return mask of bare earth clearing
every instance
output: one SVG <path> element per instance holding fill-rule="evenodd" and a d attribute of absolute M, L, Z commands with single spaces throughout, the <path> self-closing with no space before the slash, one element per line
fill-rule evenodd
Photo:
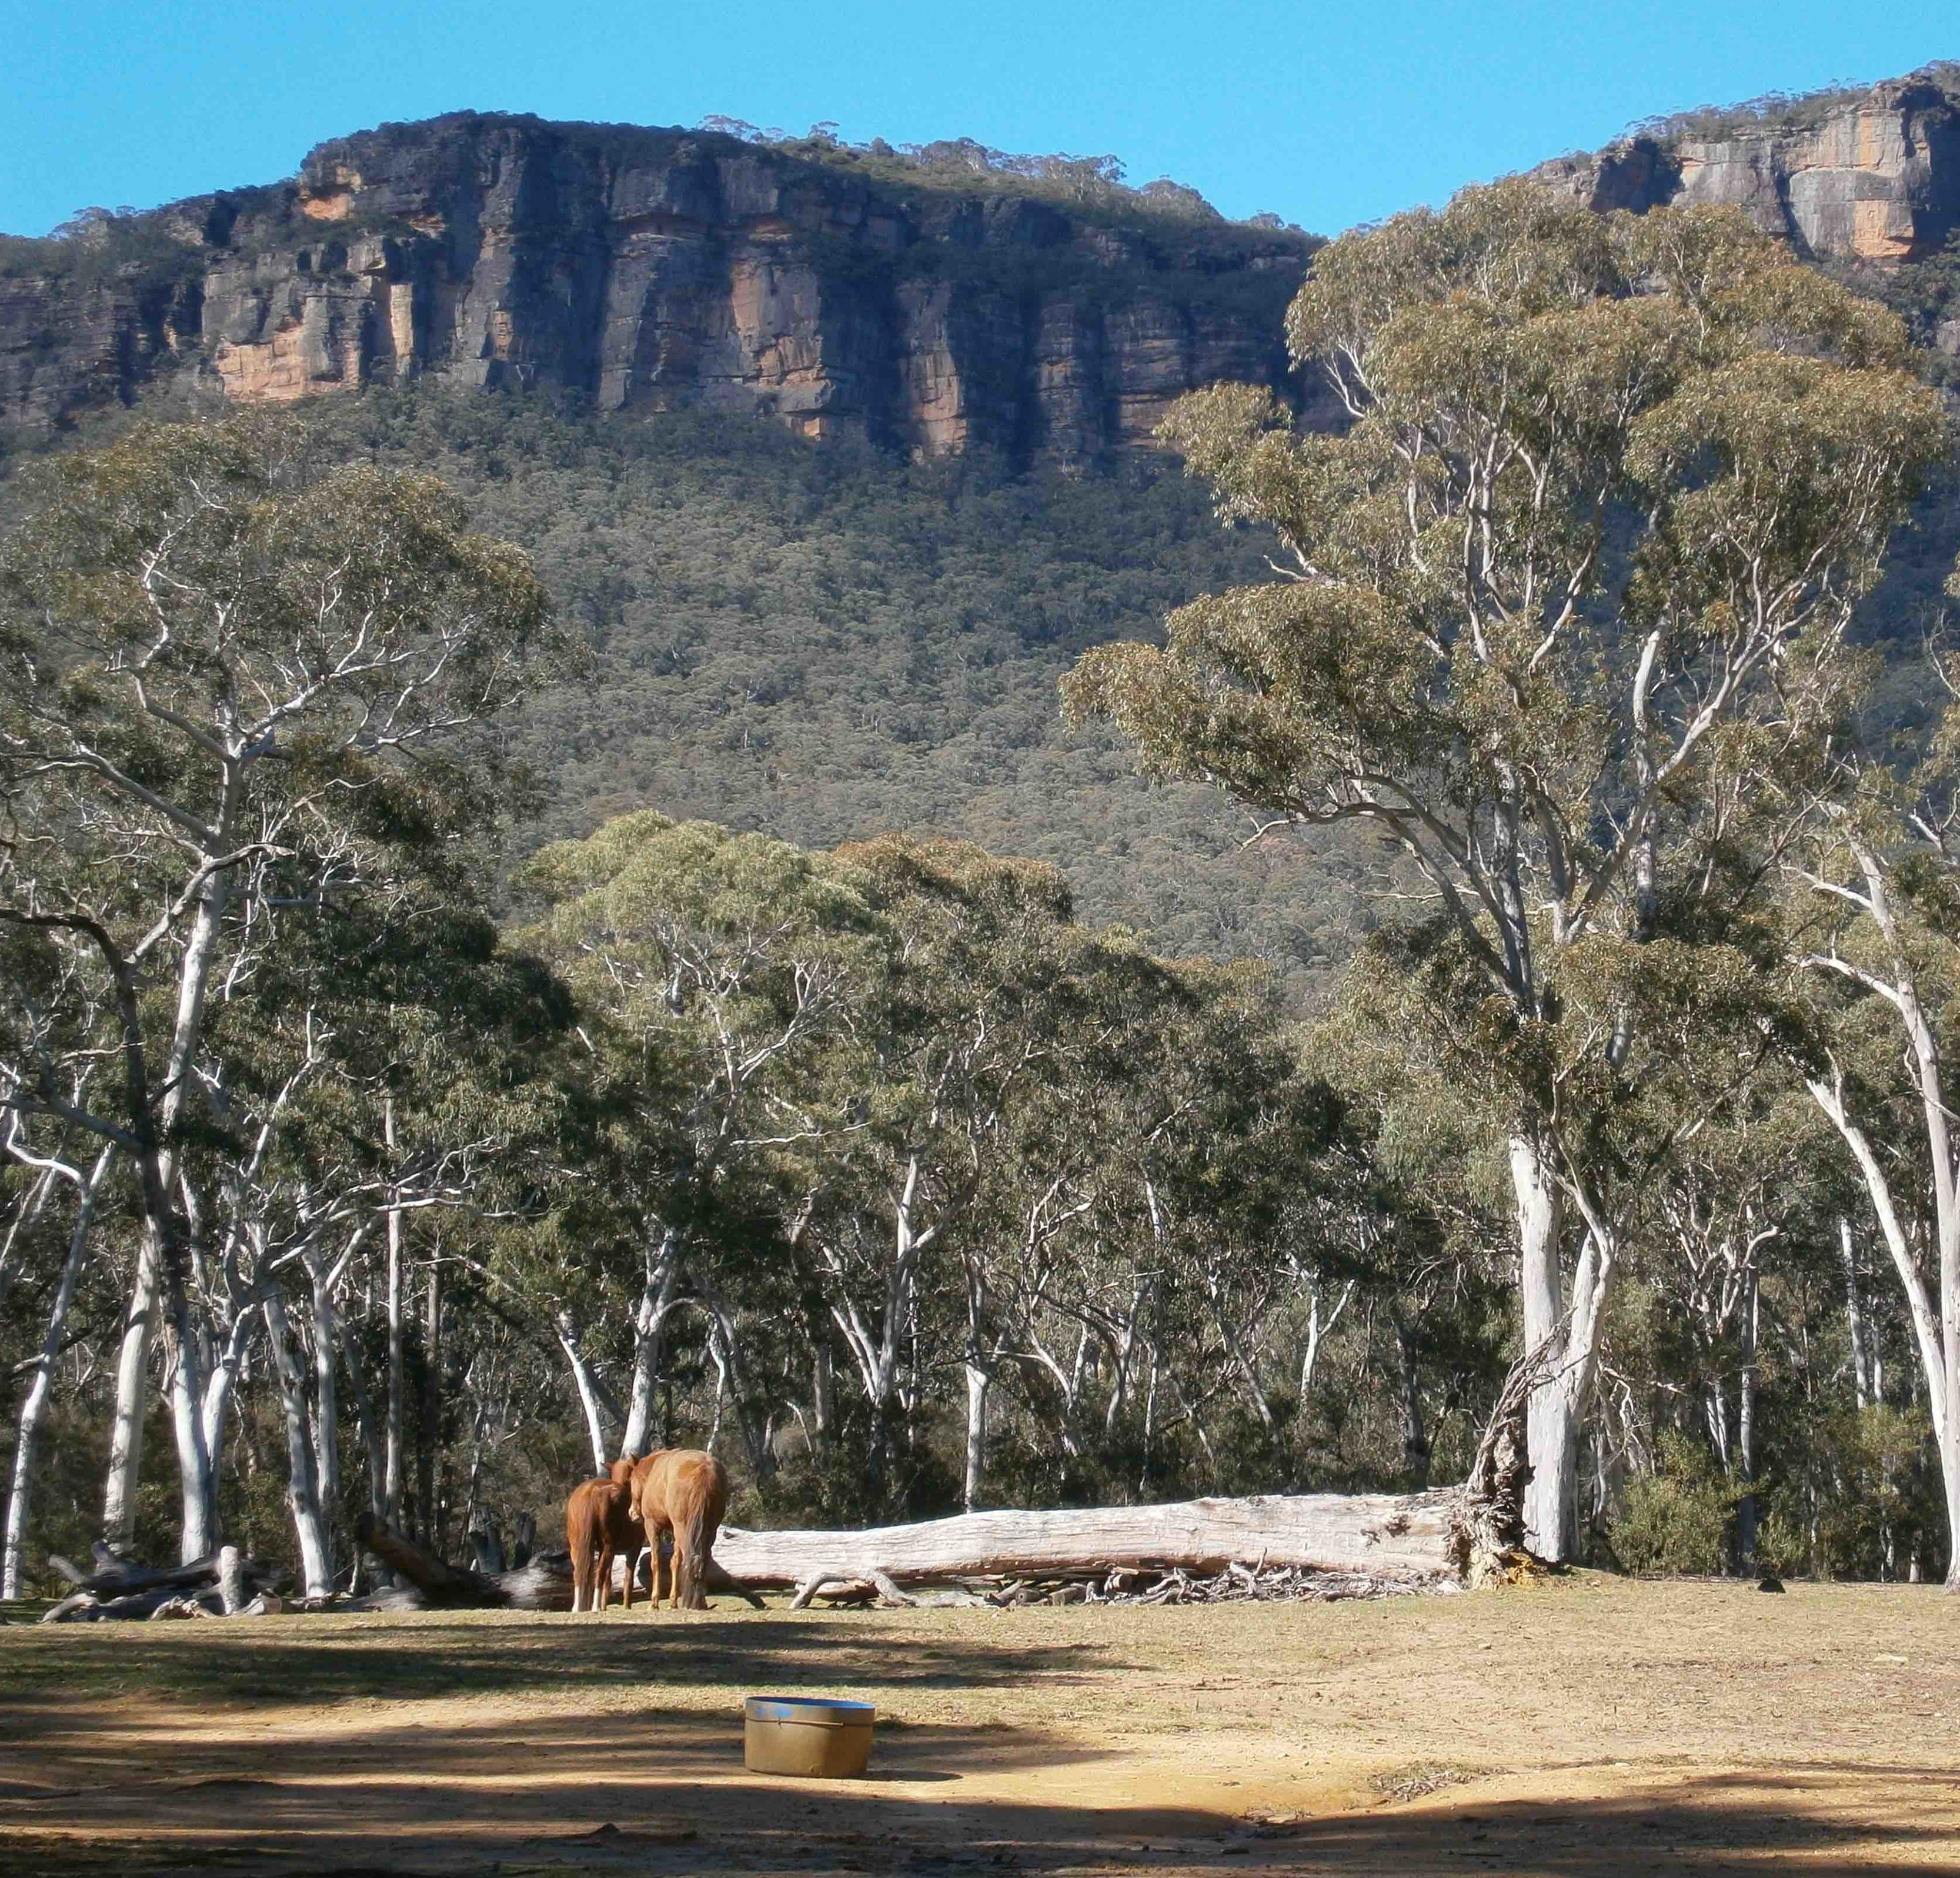
<path fill-rule="evenodd" d="M 1960 1868 L 1960 1609 L 1931 1587 L 1799 1587 L 1779 1598 L 1731 1584 L 1635 1584 L 1581 1575 L 1537 1589 L 1361 1604 L 828 1613 L 612 1614 L 598 1619 L 477 1613 L 0 1630 L 0 1868 L 8 1871 L 573 1874 L 622 1873 L 1092 1871 L 1593 1873 L 1647 1871 L 1920 1872 Z M 882 1715 L 872 1779 L 853 1784 L 768 1780 L 741 1767 L 739 1696 L 775 1689 L 872 1698 Z"/>

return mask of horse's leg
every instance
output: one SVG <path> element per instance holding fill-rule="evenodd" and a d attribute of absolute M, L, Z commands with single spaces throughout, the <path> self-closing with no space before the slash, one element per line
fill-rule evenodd
<path fill-rule="evenodd" d="M 601 1538 L 596 1577 L 597 1600 L 597 1609 L 602 1613 L 608 1608 L 612 1589 L 614 1550 L 609 1538 Z"/>
<path fill-rule="evenodd" d="M 638 1572 L 644 1534 L 643 1528 L 635 1522 L 628 1527 L 628 1538 L 626 1556 L 628 1562 L 625 1578 L 625 1601 L 628 1609 L 632 1609 Z"/>
<path fill-rule="evenodd" d="M 650 1530 L 649 1537 L 652 1553 L 650 1571 L 654 1588 L 653 1603 L 657 1609 L 670 1596 L 672 1587 L 669 1557 L 660 1545 L 663 1539 L 670 1537 L 672 1527 L 663 1524 Z"/>

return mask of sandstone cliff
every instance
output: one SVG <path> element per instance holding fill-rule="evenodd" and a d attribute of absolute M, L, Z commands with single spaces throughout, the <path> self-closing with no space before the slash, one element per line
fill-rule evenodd
<path fill-rule="evenodd" d="M 0 422 L 46 427 L 170 373 L 240 400 L 285 400 L 430 373 L 475 385 L 514 381 L 570 387 L 609 408 L 705 408 L 769 414 L 812 437 L 850 428 L 929 456 L 987 443 L 1020 460 L 1085 461 L 1144 440 L 1176 395 L 1217 378 L 1285 382 L 1280 319 L 1313 245 L 1298 233 L 1125 204 L 1059 202 L 976 177 L 965 185 L 850 150 L 803 153 L 714 132 L 568 125 L 469 113 L 336 140 L 314 151 L 290 183 L 197 200 L 96 229 L 81 241 L 7 243 L 0 255 Z"/>
<path fill-rule="evenodd" d="M 1761 229 L 1787 239 L 1806 258 L 1883 262 L 1920 261 L 1939 252 L 1960 224 L 1960 68 L 1948 65 L 1879 84 L 1864 93 L 1836 94 L 1762 114 L 1738 113 L 1729 124 L 1697 125 L 1694 118 L 1627 138 L 1596 154 L 1561 158 L 1530 173 L 1602 209 L 1644 210 L 1671 203 L 1713 203 L 1740 207 Z"/>

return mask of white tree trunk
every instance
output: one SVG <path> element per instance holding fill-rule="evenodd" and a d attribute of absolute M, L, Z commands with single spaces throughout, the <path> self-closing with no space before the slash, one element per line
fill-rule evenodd
<path fill-rule="evenodd" d="M 289 1466 L 289 1505 L 300 1549 L 305 1595 L 308 1599 L 326 1598 L 333 1590 L 325 1527 L 322 1518 L 308 1419 L 304 1370 L 292 1344 L 283 1301 L 275 1291 L 266 1298 L 264 1314 L 284 1410 Z"/>
<path fill-rule="evenodd" d="M 102 1149 L 80 1188 L 75 1222 L 49 1314 L 48 1329 L 20 1415 L 5 1528 L 4 1549 L 0 1549 L 0 1599 L 14 1600 L 21 1597 L 21 1562 L 41 1427 L 52 1390 L 66 1323 L 91 1236 L 97 1200 L 113 1162 L 117 1149 L 112 1144 Z"/>
<path fill-rule="evenodd" d="M 1960 1218 L 1949 1219 L 1949 1211 L 1960 1211 L 1952 1168 L 1935 1183 L 1936 1227 L 1940 1250 L 1940 1293 L 1936 1310 L 1876 1151 L 1863 1128 L 1852 1118 L 1837 1082 L 1814 1077 L 1806 1079 L 1813 1098 L 1843 1138 L 1861 1173 L 1876 1219 L 1907 1300 L 1941 1463 L 1949 1537 L 1946 1588 L 1960 1591 L 1960 1416 L 1952 1412 L 1960 1388 L 1960 1271 L 1955 1247 Z M 1937 1126 L 1929 1124 L 1929 1145 L 1938 1152 L 1947 1148 L 1943 1113 Z M 1924 1104 L 1928 1111 L 1944 1106 L 1936 1079 Z M 1922 1084 L 1926 1087 L 1927 1066 L 1921 1059 Z"/>
<path fill-rule="evenodd" d="M 403 1483 L 403 1425 L 405 1365 L 404 1331 L 404 1240 L 402 1212 L 399 1204 L 390 1203 L 387 1212 L 387 1390 L 383 1517 L 389 1526 L 399 1530 Z M 394 1111 L 391 1098 L 384 1111 L 384 1138 L 391 1155 L 397 1146 Z M 391 1203 L 398 1197 L 391 1189 Z"/>
<path fill-rule="evenodd" d="M 569 1314 L 560 1313 L 555 1327 L 557 1337 L 567 1358 L 586 1425 L 595 1476 L 607 1471 L 606 1448 L 600 1402 Z M 625 1443 L 622 1451 L 636 1453 L 641 1451 Z"/>
<path fill-rule="evenodd" d="M 985 1466 L 986 1409 L 991 1378 L 986 1369 L 970 1360 L 964 1365 L 968 1393 L 963 1505 L 969 1514 L 975 1511 L 982 1495 Z"/>
<path fill-rule="evenodd" d="M 1759 1276 L 1752 1263 L 1745 1276 L 1745 1292 L 1741 1304 L 1741 1367 L 1738 1426 L 1738 1455 L 1745 1490 L 1738 1503 L 1737 1550 L 1739 1566 L 1745 1573 L 1754 1569 L 1757 1547 L 1758 1505 L 1755 1492 L 1755 1431 L 1758 1386 L 1757 1352 L 1759 1320 Z"/>
<path fill-rule="evenodd" d="M 157 1183 L 147 1206 L 165 1208 L 165 1217 L 149 1219 L 145 1238 L 155 1238 L 161 1289 L 171 1308 L 179 1339 L 172 1406 L 182 1491 L 181 1558 L 186 1563 L 214 1549 L 218 1537 L 215 1460 L 205 1439 L 202 1334 L 205 1327 L 189 1288 L 189 1273 L 175 1264 L 163 1266 L 164 1232 L 180 1228 L 169 1219 L 167 1209 L 175 1205 L 179 1168 L 173 1140 L 184 1103 L 194 1082 L 191 1068 L 201 1041 L 212 971 L 230 893 L 230 869 L 215 870 L 204 885 L 180 968 L 177 1006 L 155 1121 Z M 217 829 L 224 848 L 231 845 L 242 779 L 236 766 L 228 764 Z M 126 1488 L 132 1498 L 137 1479 L 132 1470 Z M 133 1454 L 140 1457 L 140 1428 Z"/>
<path fill-rule="evenodd" d="M 218 1538 L 215 1458 L 205 1439 L 205 1390 L 199 1330 L 190 1323 L 190 1311 L 181 1311 L 171 1400 L 181 1489 L 180 1562 L 188 1563 L 215 1550 Z"/>
<path fill-rule="evenodd" d="M 664 1348 L 666 1320 L 672 1309 L 679 1264 L 675 1235 L 670 1231 L 663 1234 L 658 1247 L 648 1254 L 644 1269 L 642 1292 L 635 1317 L 633 1377 L 625 1423 L 621 1438 L 621 1452 L 640 1456 L 650 1451 L 649 1435 Z"/>
<path fill-rule="evenodd" d="M 246 1310 L 234 1322 L 205 1383 L 202 1408 L 202 1450 L 208 1458 L 213 1479 L 214 1502 L 211 1517 L 213 1543 L 216 1543 L 215 1483 L 220 1470 L 226 1425 L 237 1381 L 252 1333 L 254 1313 Z M 192 1555 L 202 1558 L 202 1552 Z"/>
<path fill-rule="evenodd" d="M 133 1541 L 136 1491 L 140 1479 L 148 1398 L 149 1360 L 161 1301 L 161 1278 L 154 1236 L 146 1231 L 141 1236 L 133 1285 L 119 1346 L 102 1522 L 103 1537 L 112 1549 L 126 1552 Z"/>
<path fill-rule="evenodd" d="M 1844 1268 L 1847 1290 L 1847 1316 L 1855 1405 L 1861 1411 L 1870 1406 L 1869 1378 L 1866 1349 L 1865 1317 L 1858 1278 L 1853 1235 L 1849 1219 L 1841 1216 L 1838 1222 L 1841 1260 Z"/>
<path fill-rule="evenodd" d="M 737 1583 L 756 1587 L 800 1584 L 823 1574 L 868 1582 L 879 1572 L 898 1582 L 921 1582 L 968 1575 L 1122 1568 L 1217 1571 L 1235 1562 L 1359 1572 L 1394 1584 L 1427 1588 L 1456 1581 L 1448 1552 L 1461 1494 L 1452 1489 L 1409 1495 L 1279 1495 L 1083 1511 L 979 1512 L 914 1524 L 844 1532 L 724 1530 L 714 1546 L 715 1562 Z"/>
<path fill-rule="evenodd" d="M 422 1430 L 418 1457 L 418 1489 L 423 1542 L 437 1552 L 443 1550 L 445 1521 L 440 1515 L 438 1457 L 441 1434 L 442 1290 L 440 1264 L 433 1258 L 428 1266 L 425 1302 L 425 1371 L 421 1409 Z"/>
<path fill-rule="evenodd" d="M 1578 1419 L 1570 1391 L 1556 1375 L 1532 1391 L 1527 1412 L 1527 1450 L 1532 1475 L 1526 1489 L 1524 1516 L 1527 1546 L 1538 1556 L 1554 1562 L 1568 1560 L 1577 1549 Z M 1520 1247 L 1520 1284 L 1525 1348 L 1528 1352 L 1565 1333 L 1564 1284 L 1561 1267 L 1562 1197 L 1552 1173 L 1535 1145 L 1522 1137 L 1514 1137 L 1510 1151 Z"/>
<path fill-rule="evenodd" d="M 341 1473 L 337 1377 L 339 1336 L 336 1273 L 317 1244 L 310 1248 L 306 1263 L 310 1284 L 313 1313 L 314 1387 L 311 1416 L 317 1479 L 329 1583 L 334 1577 L 333 1524 L 340 1498 Z"/>

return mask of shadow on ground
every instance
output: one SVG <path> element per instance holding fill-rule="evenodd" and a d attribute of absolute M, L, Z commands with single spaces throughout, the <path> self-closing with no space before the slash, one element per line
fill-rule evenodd
<path fill-rule="evenodd" d="M 0 1782 L 0 1835 L 9 1869 L 59 1874 L 203 1871 L 341 1878 L 578 1878 L 616 1873 L 947 1873 L 1280 1871 L 1387 1876 L 1487 1870 L 1526 1878 L 1602 1878 L 1610 1873 L 1783 1870 L 1879 1878 L 1926 1871 L 1952 1840 L 1952 1779 L 1922 1766 L 1821 1765 L 1707 1775 L 1651 1771 L 1608 1797 L 1528 1797 L 1467 1787 L 1442 1800 L 1278 1822 L 1173 1806 L 1087 1804 L 1097 1772 L 1121 1758 L 1118 1750 L 1071 1749 L 1029 1730 L 937 1726 L 899 1729 L 881 1739 L 873 1779 L 861 1784 L 772 1781 L 746 1774 L 733 1718 L 655 1706 L 640 1712 L 375 1728 L 306 1741 L 208 1746 L 189 1730 L 160 1745 L 148 1778 L 132 1778 L 127 1717 L 94 1730 L 86 1711 L 71 1712 L 27 1780 Z M 1876 1787 L 1925 1800 L 1875 1826 Z M 972 1794 L 976 1774 L 997 1787 L 1025 1773 L 1028 1799 Z"/>
<path fill-rule="evenodd" d="M 491 1622 L 476 1613 L 465 1619 L 431 1616 L 377 1623 L 348 1618 L 339 1635 L 324 1635 L 317 1619 L 300 1635 L 282 1632 L 275 1619 L 247 1625 L 170 1626 L 164 1635 L 134 1625 L 68 1625 L 13 1633 L 0 1657 L 0 1695 L 9 1705 L 143 1695 L 199 1703 L 320 1703 L 550 1692 L 553 1689 L 682 1686 L 727 1682 L 764 1687 L 807 1682 L 813 1657 L 829 1681 L 877 1691 L 1013 1686 L 1037 1676 L 1048 1683 L 1076 1668 L 1104 1673 L 1124 1667 L 1104 1646 L 900 1641 L 841 1617 L 720 1619 L 712 1616 L 581 1623 L 563 1619 L 515 1619 Z"/>

